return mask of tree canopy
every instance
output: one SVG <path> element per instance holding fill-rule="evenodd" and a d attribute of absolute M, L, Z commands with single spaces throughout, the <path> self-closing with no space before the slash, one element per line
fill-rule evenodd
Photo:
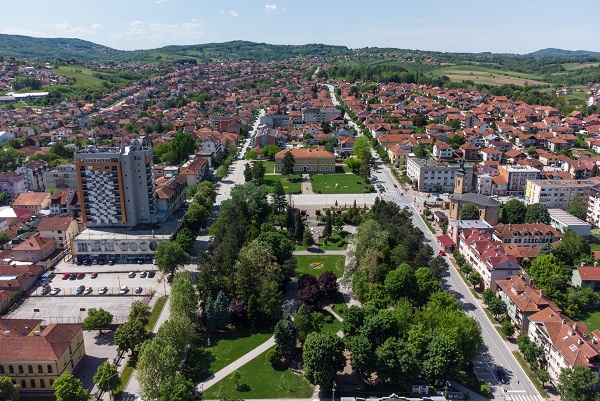
<path fill-rule="evenodd" d="M 189 256 L 177 242 L 169 240 L 167 240 L 158 244 L 155 255 L 155 262 L 159 271 L 165 274 L 174 274 L 177 269 L 189 262 Z"/>
<path fill-rule="evenodd" d="M 517 199 L 511 199 L 501 208 L 500 213 L 500 221 L 505 224 L 520 224 L 525 222 L 526 215 L 527 209 L 523 202 Z"/>
<path fill-rule="evenodd" d="M 52 385 L 52 387 L 55 391 L 54 395 L 57 401 L 87 401 L 89 398 L 88 392 L 84 389 L 80 380 L 74 377 L 70 371 L 65 371 L 56 379 Z"/>
<path fill-rule="evenodd" d="M 480 218 L 480 214 L 478 208 L 476 207 L 478 206 L 473 203 L 468 203 L 464 205 L 461 207 L 459 217 L 462 220 L 477 220 Z"/>

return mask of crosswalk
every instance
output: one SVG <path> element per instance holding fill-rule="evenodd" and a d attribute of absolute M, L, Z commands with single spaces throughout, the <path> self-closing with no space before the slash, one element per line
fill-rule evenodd
<path fill-rule="evenodd" d="M 539 395 L 517 394 L 511 394 L 509 391 L 504 397 L 504 401 L 544 401 L 544 399 Z"/>

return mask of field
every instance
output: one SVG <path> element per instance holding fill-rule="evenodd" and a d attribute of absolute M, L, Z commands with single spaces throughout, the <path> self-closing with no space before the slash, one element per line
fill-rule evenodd
<path fill-rule="evenodd" d="M 311 176 L 312 182 L 312 188 L 315 193 L 332 194 L 357 194 L 364 193 L 365 184 L 364 184 L 359 176 L 354 174 L 331 174 L 329 175 L 321 174 Z"/>
<path fill-rule="evenodd" d="M 337 255 L 296 255 L 295 257 L 299 263 L 295 273 L 299 276 L 305 274 L 318 275 L 328 270 L 333 272 L 339 279 L 343 274 L 345 263 L 345 256 Z"/>
<path fill-rule="evenodd" d="M 257 331 L 252 331 L 248 329 L 235 331 L 236 332 L 219 333 L 210 338 L 211 342 L 211 346 L 205 349 L 212 352 L 215 358 L 210 367 L 212 372 L 216 372 L 231 363 L 269 339 L 272 334 L 272 329 L 268 328 L 264 328 Z"/>
<path fill-rule="evenodd" d="M 76 84 L 86 84 L 92 86 L 100 86 L 103 81 L 98 78 L 93 76 L 94 71 L 82 67 L 60 66 L 60 67 L 53 69 L 52 72 L 59 75 L 75 78 L 76 80 Z"/>
<path fill-rule="evenodd" d="M 445 75 L 449 77 L 451 81 L 457 81 L 470 80 L 480 84 L 496 85 L 511 84 L 523 86 L 526 83 L 530 85 L 546 85 L 547 83 L 540 80 L 541 77 L 531 74 L 497 70 L 478 66 L 468 65 L 456 65 L 441 68 L 434 71 L 434 75 L 438 76 Z"/>
<path fill-rule="evenodd" d="M 276 174 L 266 174 L 264 178 L 265 183 L 269 188 L 269 193 L 273 193 L 275 183 L 279 181 L 282 185 L 287 195 L 288 194 L 296 193 L 301 191 L 301 185 L 302 179 L 301 175 L 290 175 L 290 181 L 288 181 L 288 176 L 284 175 Z"/>
<path fill-rule="evenodd" d="M 600 331 L 600 311 L 595 311 L 597 312 L 587 312 L 583 314 L 582 315 L 582 319 L 586 324 L 589 331 L 591 332 L 597 329 L 599 329 Z"/>

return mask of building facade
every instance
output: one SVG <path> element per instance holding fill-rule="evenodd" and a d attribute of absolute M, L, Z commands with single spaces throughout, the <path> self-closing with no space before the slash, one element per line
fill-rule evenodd
<path fill-rule="evenodd" d="M 275 154 L 275 172 L 279 174 L 283 171 L 283 160 L 287 152 L 291 152 L 294 157 L 295 162 L 294 167 L 294 173 L 298 174 L 309 173 L 317 173 L 321 174 L 326 173 L 335 173 L 335 157 L 332 153 L 320 148 L 313 149 L 309 148 L 293 148 L 295 149 L 283 150 Z"/>
<path fill-rule="evenodd" d="M 66 164 L 64 165 L 60 165 L 51 170 L 44 172 L 44 176 L 45 188 L 49 189 L 53 188 L 54 189 L 64 190 L 68 189 L 73 190 L 78 190 L 78 175 L 74 164 Z"/>
<path fill-rule="evenodd" d="M 453 192 L 455 185 L 455 174 L 461 168 L 460 164 L 439 163 L 432 158 L 407 157 L 407 174 L 413 181 L 417 183 L 419 191 L 428 191 Z M 464 186 L 466 191 L 470 190 L 473 186 L 473 166 L 470 164 L 464 164 L 465 176 Z"/>
<path fill-rule="evenodd" d="M 537 180 L 540 176 L 540 171 L 533 167 L 525 165 L 511 165 L 509 166 L 499 166 L 498 168 L 499 176 L 505 179 L 506 183 L 506 195 L 511 195 L 515 196 L 524 194 L 526 190 L 528 180 Z"/>
<path fill-rule="evenodd" d="M 553 208 L 566 209 L 574 199 L 579 198 L 587 205 L 590 194 L 593 187 L 598 185 L 598 181 L 589 179 L 587 180 L 528 180 L 526 186 L 525 195 L 528 199 L 528 204 L 534 204 L 539 203 L 545 205 L 548 209 Z"/>
<path fill-rule="evenodd" d="M 119 148 L 115 147 L 104 148 L 91 146 L 75 154 L 75 160 L 79 183 L 79 190 L 83 221 L 88 227 L 105 227 L 134 226 L 141 223 L 151 223 L 156 222 L 156 199 L 152 152 L 150 147 L 143 146 L 137 141 L 133 141 L 131 145 L 125 146 Z"/>

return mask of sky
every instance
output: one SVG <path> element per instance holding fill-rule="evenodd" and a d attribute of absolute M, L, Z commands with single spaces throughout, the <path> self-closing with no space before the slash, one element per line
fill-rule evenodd
<path fill-rule="evenodd" d="M 594 20 L 600 13 L 600 0 L 573 0 L 568 2 L 556 0 L 503 0 L 497 1 L 473 0 L 301 0 L 88 0 L 28 0 L 24 1 L 2 1 L 3 22 L 0 26 L 0 33 L 42 37 L 58 37 L 79 38 L 121 50 L 151 49 L 168 45 L 185 45 L 243 40 L 274 44 L 298 44 L 317 43 L 346 46 L 350 48 L 385 47 L 451 52 L 527 53 L 549 47 L 571 50 L 600 51 L 600 25 Z"/>

